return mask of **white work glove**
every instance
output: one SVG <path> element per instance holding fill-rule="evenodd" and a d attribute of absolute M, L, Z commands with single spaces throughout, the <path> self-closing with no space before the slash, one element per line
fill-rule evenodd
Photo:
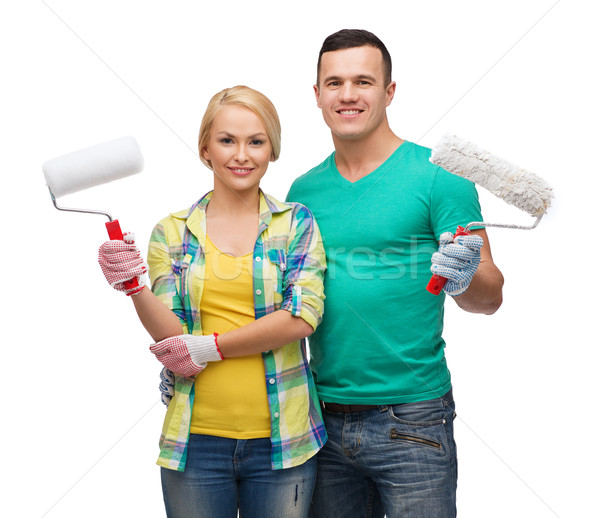
<path fill-rule="evenodd" d="M 174 387 L 175 381 L 173 373 L 164 366 L 160 373 L 161 384 L 159 384 L 159 388 L 161 395 L 161 399 L 162 403 L 168 406 L 174 394 Z"/>
<path fill-rule="evenodd" d="M 165 367 L 174 373 L 187 377 L 193 377 L 204 369 L 209 361 L 221 361 L 223 357 L 217 345 L 217 334 L 210 335 L 196 336 L 187 334 L 170 337 L 150 346 L 150 350 Z"/>
<path fill-rule="evenodd" d="M 111 240 L 104 243 L 100 246 L 98 254 L 98 261 L 108 283 L 115 289 L 128 295 L 132 295 L 142 290 L 145 285 L 143 278 L 148 269 L 142 258 L 139 250 L 135 244 L 135 236 L 131 233 L 125 233 L 123 241 L 117 240 Z M 133 286 L 128 286 L 126 282 L 137 278 L 137 284 Z"/>
<path fill-rule="evenodd" d="M 440 235 L 440 244 L 438 252 L 434 253 L 431 260 L 432 261 L 431 272 L 447 279 L 448 279 L 443 288 L 447 294 L 454 297 L 463 293 L 467 290 L 479 265 L 481 257 L 481 248 L 483 244 L 483 240 L 480 236 L 472 235 L 455 236 L 450 232 Z"/>

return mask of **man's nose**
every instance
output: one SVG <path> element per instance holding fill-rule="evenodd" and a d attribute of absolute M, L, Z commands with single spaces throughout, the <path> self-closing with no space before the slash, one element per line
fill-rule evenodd
<path fill-rule="evenodd" d="M 339 96 L 340 100 L 345 102 L 354 101 L 357 99 L 358 95 L 357 89 L 355 87 L 351 82 L 347 82 L 342 85 L 339 91 Z"/>

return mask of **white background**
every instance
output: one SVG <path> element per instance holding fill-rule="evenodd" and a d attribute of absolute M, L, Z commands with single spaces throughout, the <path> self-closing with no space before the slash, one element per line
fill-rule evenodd
<path fill-rule="evenodd" d="M 445 337 L 459 415 L 455 425 L 459 451 L 459 517 L 585 517 L 597 514 L 598 468 L 598 310 L 596 273 L 598 172 L 597 154 L 600 81 L 598 75 L 598 9 L 594 2 L 581 0 L 427 1 L 282 1 L 224 2 L 133 0 L 20 0 L 0 7 L 2 240 L 3 329 L 2 506 L 10 517 L 164 516 L 158 469 L 154 464 L 164 409 L 157 401 L 158 362 L 146 351 L 150 340 L 136 320 L 130 300 L 108 288 L 96 262 L 97 247 L 106 238 L 103 217 L 58 212 L 52 206 L 40 167 L 44 160 L 126 134 L 137 137 L 147 164 L 141 175 L 62 198 L 63 205 L 105 209 L 120 219 L 124 229 L 135 231 L 144 250 L 153 224 L 171 211 L 187 207 L 211 187 L 211 175 L 198 161 L 195 149 L 200 118 L 211 94 L 227 86 L 244 83 L 266 93 L 278 107 L 283 126 L 283 155 L 269 170 L 262 187 L 282 199 L 294 179 L 329 155 L 333 145 L 312 94 L 317 53 L 325 36 L 342 28 L 365 28 L 378 34 L 392 54 L 398 91 L 388 115 L 399 136 L 430 147 L 448 130 L 544 177 L 555 188 L 555 204 L 535 231 L 489 230 L 495 260 L 506 277 L 504 306 L 493 317 L 465 314 L 448 299 Z M 529 216 L 480 191 L 485 218 L 500 222 L 529 224 Z"/>

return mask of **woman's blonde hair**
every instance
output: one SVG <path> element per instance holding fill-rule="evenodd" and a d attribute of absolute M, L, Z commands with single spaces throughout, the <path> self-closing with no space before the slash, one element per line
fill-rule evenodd
<path fill-rule="evenodd" d="M 214 120 L 218 112 L 223 106 L 232 105 L 244 107 L 252 111 L 263 123 L 272 147 L 272 161 L 278 160 L 281 147 L 281 127 L 277 112 L 271 101 L 263 94 L 247 86 L 239 85 L 221 91 L 213 96 L 209 102 L 201 123 L 198 140 L 198 147 L 201 161 L 210 169 L 212 169 L 211 163 L 203 157 L 203 150 L 207 148 Z"/>

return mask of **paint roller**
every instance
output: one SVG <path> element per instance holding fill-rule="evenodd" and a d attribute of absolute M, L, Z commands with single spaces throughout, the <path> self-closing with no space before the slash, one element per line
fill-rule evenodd
<path fill-rule="evenodd" d="M 541 178 L 532 173 L 490 153 L 469 142 L 463 140 L 455 135 L 445 135 L 432 150 L 430 162 L 441 167 L 449 172 L 467 179 L 483 187 L 499 198 L 537 218 L 531 226 L 526 226 L 480 222 L 471 222 L 465 227 L 459 226 L 454 237 L 462 235 L 468 235 L 472 226 L 507 228 L 530 230 L 536 227 L 550 206 L 553 195 L 552 188 Z M 434 274 L 427 287 L 428 291 L 436 295 L 440 293 L 447 280 L 443 277 Z"/>
<path fill-rule="evenodd" d="M 66 154 L 45 162 L 42 167 L 53 204 L 58 210 L 65 211 L 105 215 L 109 221 L 105 224 L 111 240 L 123 240 L 123 234 L 118 221 L 105 211 L 62 207 L 57 204 L 56 199 L 63 196 L 139 173 L 143 168 L 143 158 L 138 144 L 134 138 L 129 135 Z M 137 278 L 125 283 L 127 288 L 135 288 L 138 284 Z"/>

